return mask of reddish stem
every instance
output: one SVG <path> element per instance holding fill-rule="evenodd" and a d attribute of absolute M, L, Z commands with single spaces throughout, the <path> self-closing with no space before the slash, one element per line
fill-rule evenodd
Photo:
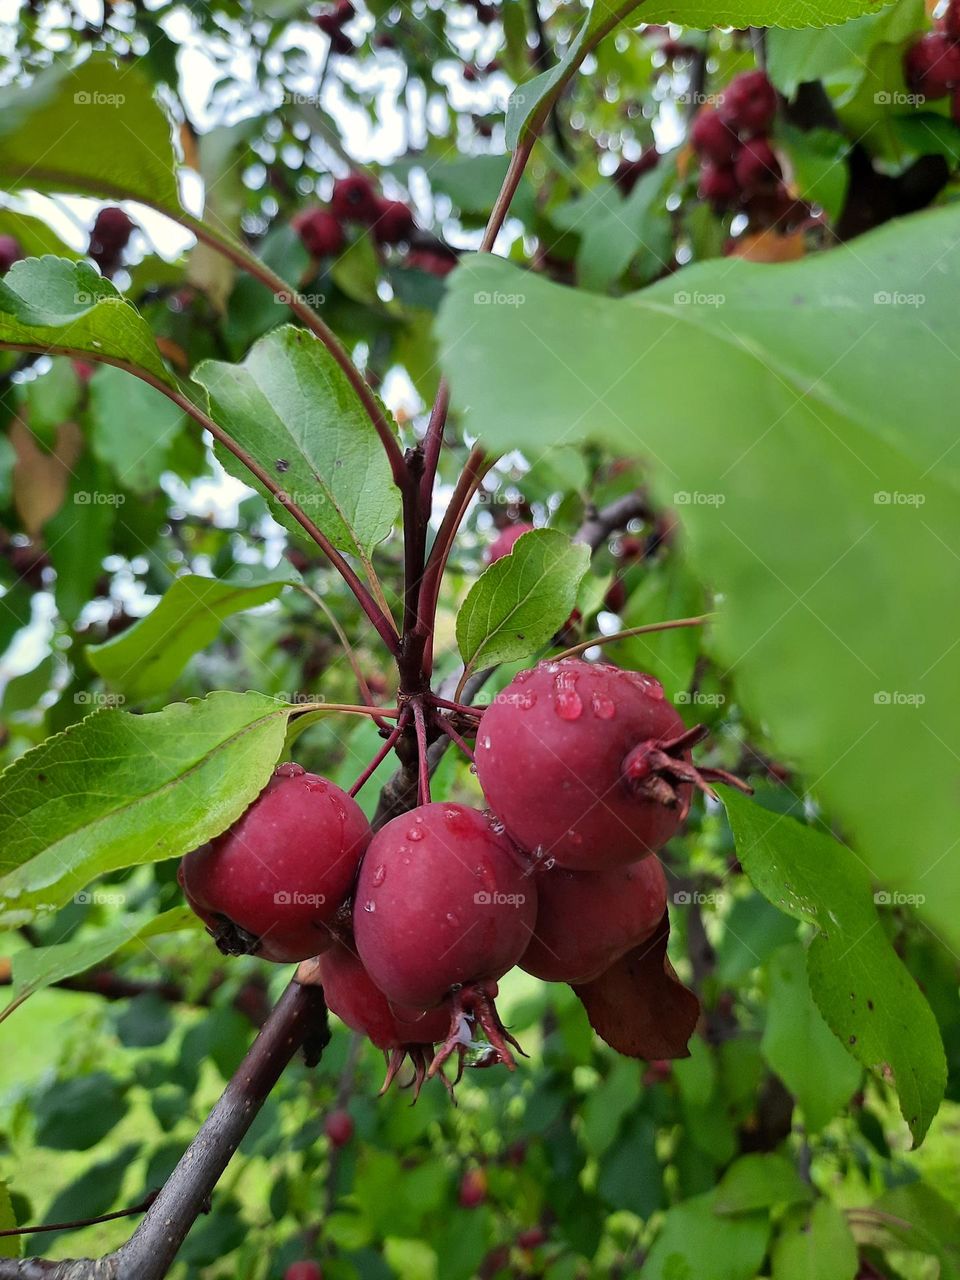
<path fill-rule="evenodd" d="M 443 731 L 461 750 L 472 763 L 475 759 L 473 751 L 461 736 L 452 726 L 446 717 L 437 715 L 433 720 Z"/>
<path fill-rule="evenodd" d="M 349 791 L 350 797 L 355 797 L 394 747 L 407 723 L 407 712 L 405 707 L 396 724 L 374 757 L 361 774 Z"/>
<path fill-rule="evenodd" d="M 430 768 L 428 756 L 428 744 L 425 719 L 422 702 L 418 698 L 412 701 L 412 707 L 417 740 L 419 775 L 418 794 L 418 804 L 422 805 L 430 803 Z"/>

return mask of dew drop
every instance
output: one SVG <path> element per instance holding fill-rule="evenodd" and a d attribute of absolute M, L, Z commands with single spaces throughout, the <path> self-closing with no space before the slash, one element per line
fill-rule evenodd
<path fill-rule="evenodd" d="M 371 900 L 367 900 L 363 905 L 363 908 L 366 913 L 374 913 L 376 909 L 376 906 L 375 902 Z"/>
<path fill-rule="evenodd" d="M 425 835 L 422 827 L 414 826 L 406 833 L 409 840 L 416 842 L 423 840 Z"/>
<path fill-rule="evenodd" d="M 614 718 L 616 711 L 614 700 L 605 694 L 598 692 L 594 692 L 592 696 L 591 703 L 594 714 L 599 718 L 603 720 L 610 720 Z"/>
<path fill-rule="evenodd" d="M 554 683 L 554 710 L 561 719 L 568 721 L 575 721 L 582 715 L 583 705 L 579 695 L 576 690 L 577 674 L 569 671 L 564 671 L 557 674 Z"/>
<path fill-rule="evenodd" d="M 306 772 L 304 767 L 294 762 L 287 762 L 278 766 L 274 771 L 274 776 L 278 777 L 291 778 L 303 776 Z"/>
<path fill-rule="evenodd" d="M 531 690 L 526 690 L 517 694 L 515 701 L 517 707 L 521 710 L 527 710 L 531 709 L 536 705 L 537 699 L 536 693 Z"/>
<path fill-rule="evenodd" d="M 491 746 L 491 740 L 489 735 L 485 735 L 480 742 L 480 747 L 484 749 L 489 750 Z"/>
<path fill-rule="evenodd" d="M 524 669 L 517 673 L 514 679 L 514 684 L 520 684 L 524 683 L 530 679 L 535 672 L 531 669 Z"/>
<path fill-rule="evenodd" d="M 459 918 L 454 912 L 446 912 L 446 919 L 448 923 L 454 926 L 459 926 L 460 922 Z"/>
<path fill-rule="evenodd" d="M 373 883 L 376 888 L 383 884 L 386 877 L 387 870 L 385 864 L 381 864 L 376 867 L 373 879 Z"/>

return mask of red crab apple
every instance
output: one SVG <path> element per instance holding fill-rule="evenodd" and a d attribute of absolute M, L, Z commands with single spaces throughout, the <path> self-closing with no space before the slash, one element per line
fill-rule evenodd
<path fill-rule="evenodd" d="M 284 1272 L 284 1280 L 323 1280 L 323 1274 L 322 1269 L 318 1263 L 312 1260 L 301 1260 L 290 1264 Z"/>
<path fill-rule="evenodd" d="M 414 216 L 410 208 L 405 202 L 397 200 L 380 199 L 378 203 L 378 211 L 373 230 L 377 242 L 383 245 L 394 245 L 407 240 L 415 228 Z"/>
<path fill-rule="evenodd" d="M 354 1122 L 348 1111 L 339 1107 L 326 1116 L 324 1123 L 324 1132 L 334 1148 L 341 1148 L 351 1141 L 354 1131 Z"/>
<path fill-rule="evenodd" d="M 742 134 L 753 135 L 765 133 L 769 128 L 776 113 L 778 102 L 776 91 L 764 72 L 760 69 L 737 75 L 726 87 L 720 109 L 721 116 L 734 129 Z"/>
<path fill-rule="evenodd" d="M 746 142 L 737 157 L 734 168 L 735 177 L 742 194 L 748 194 L 771 187 L 779 182 L 782 176 L 782 170 L 773 149 L 765 138 L 753 138 Z"/>
<path fill-rule="evenodd" d="M 666 910 L 667 886 L 662 866 L 655 856 L 637 862 L 600 871 L 570 871 L 557 866 L 542 870 L 537 876 L 538 910 L 533 935 L 519 967 L 543 980 L 576 984 L 590 982 L 608 969 L 620 957 L 646 939 L 654 931 Z"/>
<path fill-rule="evenodd" d="M 703 728 L 687 730 L 656 678 L 605 664 L 569 658 L 543 662 L 519 673 L 484 712 L 477 735 L 476 762 L 479 780 L 487 801 L 515 841 L 545 863 L 551 859 L 570 870 L 595 870 L 633 862 L 661 848 L 678 828 L 688 809 L 693 785 L 708 790 L 705 779 L 732 780 L 722 771 L 694 769 L 689 748 L 706 734 Z"/>
<path fill-rule="evenodd" d="M 360 958 L 372 979 L 392 1003 L 429 1009 L 450 999 L 453 1010 L 449 1034 L 431 1069 L 435 1070 L 456 1049 L 463 1055 L 468 1024 L 475 1020 L 485 1031 L 496 1058 L 513 1067 L 507 1036 L 493 1006 L 497 980 L 517 963 L 528 945 L 536 913 L 536 890 L 529 859 L 515 847 L 492 816 L 460 804 L 436 802 L 391 820 L 374 836 L 361 867 L 354 903 L 354 933 Z"/>
<path fill-rule="evenodd" d="M 459 1203 L 461 1207 L 470 1209 L 477 1208 L 485 1202 L 487 1195 L 487 1176 L 482 1168 L 468 1169 L 464 1174 L 461 1181 L 458 1196 Z"/>
<path fill-rule="evenodd" d="M 621 160 L 612 177 L 612 181 L 619 191 L 625 196 L 631 193 L 640 178 L 657 167 L 660 157 L 659 153 L 655 147 L 649 147 L 638 157 L 631 160 L 625 159 Z"/>
<path fill-rule="evenodd" d="M 700 108 L 693 123 L 690 134 L 691 145 L 699 157 L 716 165 L 728 166 L 732 163 L 741 144 L 737 135 L 726 123 L 715 108 L 708 106 Z"/>
<path fill-rule="evenodd" d="M 739 195 L 739 187 L 733 169 L 704 163 L 701 168 L 698 192 L 701 198 L 710 202 L 716 209 L 721 210 L 736 202 Z"/>
<path fill-rule="evenodd" d="M 15 237 L 8 235 L 0 235 L 0 273 L 5 274 L 15 262 L 21 259 L 23 255 L 20 244 Z"/>
<path fill-rule="evenodd" d="M 926 98 L 937 99 L 946 96 L 952 87 L 960 83 L 960 45 L 945 32 L 932 32 L 925 35 L 907 51 L 904 61 L 904 75 L 911 91 Z"/>
<path fill-rule="evenodd" d="M 278 767 L 260 795 L 228 830 L 183 858 L 178 875 L 190 906 L 201 917 L 223 952 L 230 954 L 252 953 L 277 962 L 294 962 L 314 956 L 330 945 L 332 924 L 351 887 L 360 860 L 370 838 L 370 826 L 356 802 L 340 788 L 290 762 Z"/>
<path fill-rule="evenodd" d="M 379 201 L 373 182 L 364 174 L 353 174 L 345 178 L 338 179 L 334 184 L 329 208 L 340 221 L 351 221 L 370 225 L 374 223 L 378 215 Z"/>
<path fill-rule="evenodd" d="M 491 564 L 511 553 L 515 544 L 522 535 L 533 530 L 534 526 L 526 522 L 518 522 L 509 525 L 499 531 L 497 536 L 485 551 L 485 559 L 487 563 Z"/>
<path fill-rule="evenodd" d="M 301 211 L 292 218 L 292 226 L 299 235 L 305 247 L 313 257 L 318 258 L 334 255 L 341 251 L 346 242 L 340 220 L 328 209 L 319 206 Z"/>
<path fill-rule="evenodd" d="M 409 252 L 405 260 L 405 265 L 435 276 L 441 278 L 449 274 L 458 264 L 459 259 L 456 253 L 444 247 L 416 248 Z"/>
<path fill-rule="evenodd" d="M 388 1072 L 381 1092 L 387 1089 L 408 1056 L 413 1064 L 415 1075 L 415 1089 L 418 1093 L 433 1053 L 433 1045 L 447 1036 L 450 1023 L 450 1010 L 443 1006 L 429 1011 L 392 1006 L 370 977 L 359 958 L 349 947 L 338 942 L 316 960 L 316 977 L 322 986 L 328 1008 L 351 1029 L 364 1035 L 388 1057 Z"/>

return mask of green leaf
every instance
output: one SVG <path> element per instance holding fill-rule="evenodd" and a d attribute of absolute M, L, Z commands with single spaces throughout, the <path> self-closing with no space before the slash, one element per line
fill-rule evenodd
<path fill-rule="evenodd" d="M 597 1187 L 598 1194 L 615 1210 L 626 1210 L 646 1219 L 664 1206 L 663 1172 L 656 1151 L 657 1128 L 652 1118 L 634 1109 L 633 1114 L 628 1118 L 615 1143 L 600 1160 Z"/>
<path fill-rule="evenodd" d="M 137 311 L 89 262 L 75 262 L 48 256 L 18 261 L 0 282 L 0 345 L 17 344 L 32 349 L 62 348 L 100 358 L 114 358 L 142 369 L 169 385 L 174 384 L 159 355 L 150 328 Z"/>
<path fill-rule="evenodd" d="M 36 1140 L 39 1145 L 62 1151 L 86 1151 L 102 1140 L 124 1116 L 127 1110 L 127 1103 L 122 1086 L 104 1071 L 57 1081 L 41 1094 L 35 1104 Z"/>
<path fill-rule="evenodd" d="M 13 953 L 12 966 L 11 1000 L 0 1015 L 1 1022 L 29 997 L 38 991 L 100 965 L 121 949 L 167 933 L 199 927 L 197 917 L 187 907 L 176 907 L 146 921 L 133 920 L 101 929 L 93 936 L 45 947 L 27 947 Z"/>
<path fill-rule="evenodd" d="M 958 1280 L 960 1276 L 960 1216 L 953 1204 L 924 1182 L 915 1182 L 888 1190 L 872 1206 L 881 1216 L 875 1225 L 871 1240 L 888 1249 L 900 1247 L 933 1255 L 939 1260 L 941 1267 L 939 1280 Z"/>
<path fill-rule="evenodd" d="M 747 1215 L 736 1218 L 718 1216 L 715 1211 L 713 1194 L 709 1193 L 688 1199 L 672 1207 L 668 1212 L 641 1271 L 642 1280 L 755 1280 L 765 1254 L 769 1232 L 767 1214 Z"/>
<path fill-rule="evenodd" d="M 792 818 L 770 812 L 727 789 L 724 799 L 739 858 L 755 887 L 784 912 L 817 927 L 806 958 L 813 998 L 833 1032 L 857 1060 L 895 1087 L 916 1144 L 921 1141 L 942 1100 L 946 1084 L 946 1062 L 937 1022 L 923 994 L 892 946 L 878 919 L 875 902 L 889 901 L 890 894 L 872 895 L 870 879 L 859 861 L 839 843 Z"/>
<path fill-rule="evenodd" d="M 399 497 L 382 444 L 361 403 L 344 374 L 324 345 L 305 331 L 286 325 L 257 342 L 241 365 L 206 360 L 192 375 L 209 392 L 217 419 L 232 437 L 266 469 L 339 550 L 357 555 L 367 564 L 373 548 L 386 538 L 399 515 Z M 301 537 L 302 527 L 259 485 L 271 505 L 271 514 Z M 250 484 L 251 476 L 235 459 L 218 447 L 218 454 L 226 468 Z"/>
<path fill-rule="evenodd" d="M 14 83 L 0 90 L 0 174 L 6 186 L 61 193 L 80 192 L 137 199 L 156 208 L 180 211 L 170 122 L 158 104 L 148 79 L 132 65 L 116 66 L 107 56 L 96 56 L 79 65 L 61 64 L 40 73 L 30 84 Z"/>
<path fill-rule="evenodd" d="M 225 829 L 246 809 L 268 780 L 279 753 L 290 708 L 262 695 L 221 692 L 143 716 L 104 708 L 23 755 L 3 773 L 0 794 L 0 920 L 17 926 L 64 904 L 94 878 L 114 870 L 179 856 Z"/>
<path fill-rule="evenodd" d="M 716 1189 L 713 1210 L 720 1215 L 738 1214 L 809 1201 L 813 1195 L 811 1187 L 802 1180 L 794 1165 L 785 1157 L 775 1153 L 745 1155 L 739 1158 L 726 1171 Z"/>
<path fill-rule="evenodd" d="M 80 402 L 81 384 L 69 360 L 55 357 L 48 372 L 24 386 L 24 397 L 30 430 L 47 449 L 55 443 L 58 428 L 67 420 L 74 419 Z"/>
<path fill-rule="evenodd" d="M 845 160 L 849 144 L 842 134 L 826 129 L 818 129 L 806 131 L 787 126 L 782 131 L 784 141 L 789 152 L 797 193 L 803 200 L 821 205 L 832 223 L 839 218 L 845 203 L 849 181 L 849 170 Z"/>
<path fill-rule="evenodd" d="M 827 1199 L 819 1199 L 808 1212 L 794 1215 L 777 1238 L 772 1249 L 772 1280 L 853 1280 L 858 1272 L 858 1253 L 856 1244 L 842 1212 Z"/>
<path fill-rule="evenodd" d="M 0 596 L 0 655 L 6 651 L 17 632 L 30 622 L 32 611 L 32 591 L 21 581 L 17 581 Z"/>
<path fill-rule="evenodd" d="M 443 362 L 466 423 L 493 448 L 542 450 L 552 441 L 603 440 L 618 452 L 649 458 L 654 495 L 681 514 L 690 566 L 723 600 L 708 639 L 720 665 L 734 674 L 739 701 L 752 721 L 764 725 L 778 753 L 814 782 L 816 797 L 854 842 L 878 878 L 927 897 L 922 909 L 950 936 L 960 938 L 960 860 L 947 856 L 956 838 L 955 774 L 960 742 L 954 695 L 960 684 L 960 607 L 940 584 L 953 578 L 960 535 L 960 454 L 946 405 L 960 397 L 960 360 L 929 361 L 929 332 L 956 348 L 955 300 L 960 284 L 960 259 L 951 251 L 960 233 L 960 209 L 955 205 L 889 224 L 847 246 L 778 266 L 723 259 L 692 267 L 625 300 L 606 299 L 564 288 L 487 256 L 470 260 L 451 276 L 439 323 Z M 475 294 L 521 293 L 526 300 L 516 308 L 476 306 Z"/>
<path fill-rule="evenodd" d="M 0 1184 L 0 1230 L 9 1230 L 19 1225 L 15 1215 L 7 1183 L 3 1180 Z M 17 1236 L 0 1238 L 0 1257 L 19 1258 L 22 1253 L 22 1238 Z"/>
<path fill-rule="evenodd" d="M 422 1240 L 388 1237 L 384 1242 L 384 1256 L 396 1275 L 407 1280 L 437 1280 L 439 1273 L 439 1261 L 437 1255 L 427 1242 Z"/>
<path fill-rule="evenodd" d="M 184 423 L 183 411 L 157 390 L 122 370 L 103 365 L 92 377 L 89 388 L 89 424 L 93 450 L 103 463 L 109 466 L 121 485 L 137 494 L 147 496 L 158 488 L 161 474 L 167 466 L 171 448 Z"/>
<path fill-rule="evenodd" d="M 458 614 L 456 628 L 458 645 L 467 671 L 486 665 L 519 659 L 537 652 L 564 625 L 576 602 L 578 588 L 589 564 L 589 549 L 555 530 L 539 529 L 522 535 L 508 554 L 487 568 L 472 586 Z"/>
<path fill-rule="evenodd" d="M 102 677 L 132 700 L 141 700 L 169 689 L 192 657 L 214 641 L 226 619 L 238 612 L 257 607 L 277 598 L 292 574 L 289 569 L 280 576 L 257 580 L 247 573 L 246 580 L 238 574 L 232 579 L 220 580 L 187 573 L 178 577 L 150 613 L 116 637 L 101 644 L 88 646 L 85 652 L 91 665 Z"/>
<path fill-rule="evenodd" d="M 71 470 L 67 496 L 60 508 L 43 528 L 51 562 L 56 572 L 55 597 L 60 615 L 72 626 L 88 601 L 102 572 L 103 561 L 111 549 L 110 539 L 118 509 L 126 502 L 126 495 L 116 489 L 116 480 L 85 451 Z M 129 389 L 137 382 L 126 374 L 120 374 Z"/>
<path fill-rule="evenodd" d="M 54 1199 L 44 1215 L 44 1220 L 52 1223 L 77 1221 L 104 1215 L 113 1209 L 118 1201 L 124 1180 L 140 1149 L 136 1144 L 128 1144 L 115 1154 L 85 1169 L 82 1175 L 62 1189 Z M 66 1232 L 45 1232 L 42 1237 L 46 1247 Z"/>
<path fill-rule="evenodd" d="M 764 1059 L 796 1098 L 803 1111 L 807 1127 L 812 1133 L 821 1130 L 849 1100 L 861 1080 L 861 1070 L 827 1025 L 811 994 L 803 949 L 796 943 L 778 950 L 769 963 L 769 992 L 766 1023 L 761 1044 Z"/>

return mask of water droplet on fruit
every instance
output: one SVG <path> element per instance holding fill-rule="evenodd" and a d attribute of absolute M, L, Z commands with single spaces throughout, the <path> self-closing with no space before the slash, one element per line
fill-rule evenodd
<path fill-rule="evenodd" d="M 320 779 L 311 779 L 304 784 L 309 792 L 325 793 L 327 790 L 327 783 Z M 342 805 L 338 805 L 342 817 L 344 812 Z"/>
<path fill-rule="evenodd" d="M 498 820 L 495 820 L 490 823 L 490 828 L 493 833 L 499 835 L 503 834 L 506 829 L 504 823 Z"/>
<path fill-rule="evenodd" d="M 300 777 L 306 773 L 305 767 L 293 762 L 287 762 L 278 766 L 274 771 L 274 776 L 279 777 Z"/>
<path fill-rule="evenodd" d="M 614 718 L 616 711 L 616 706 L 612 698 L 604 694 L 595 691 L 592 696 L 591 703 L 594 714 L 600 719 L 607 720 Z"/>
<path fill-rule="evenodd" d="M 376 905 L 374 901 L 368 900 L 363 904 L 363 908 L 366 913 L 374 913 L 376 909 Z"/>
<path fill-rule="evenodd" d="M 556 860 L 553 856 L 545 860 L 543 864 L 545 870 L 549 870 L 553 868 L 556 864 Z"/>
<path fill-rule="evenodd" d="M 489 735 L 485 735 L 481 741 L 480 740 L 479 746 L 484 749 L 489 750 L 491 745 L 491 740 Z"/>
<path fill-rule="evenodd" d="M 459 917 L 453 912 L 446 912 L 446 919 L 451 925 L 458 926 L 460 923 Z"/>
<path fill-rule="evenodd" d="M 577 673 L 569 671 L 564 671 L 557 674 L 554 683 L 554 708 L 557 715 L 562 719 L 572 721 L 578 720 L 582 713 L 583 705 L 579 695 L 576 690 Z"/>
<path fill-rule="evenodd" d="M 517 673 L 514 679 L 514 684 L 521 684 L 529 680 L 534 673 L 532 669 L 524 669 Z"/>
<path fill-rule="evenodd" d="M 420 841 L 424 838 L 425 834 L 421 827 L 416 826 L 407 831 L 407 838 L 412 841 Z"/>
<path fill-rule="evenodd" d="M 575 846 L 580 846 L 583 842 L 583 838 L 581 834 L 571 829 L 566 833 L 571 843 Z"/>
<path fill-rule="evenodd" d="M 516 706 L 521 710 L 528 710 L 535 706 L 537 701 L 537 694 L 531 690 L 527 690 L 517 694 L 515 700 Z"/>
<path fill-rule="evenodd" d="M 476 775 L 478 771 L 475 763 L 471 762 L 469 766 L 469 772 L 474 775 Z"/>
<path fill-rule="evenodd" d="M 373 879 L 374 886 L 378 887 L 383 884 L 386 877 L 386 869 L 385 865 L 381 864 L 376 867 Z"/>

